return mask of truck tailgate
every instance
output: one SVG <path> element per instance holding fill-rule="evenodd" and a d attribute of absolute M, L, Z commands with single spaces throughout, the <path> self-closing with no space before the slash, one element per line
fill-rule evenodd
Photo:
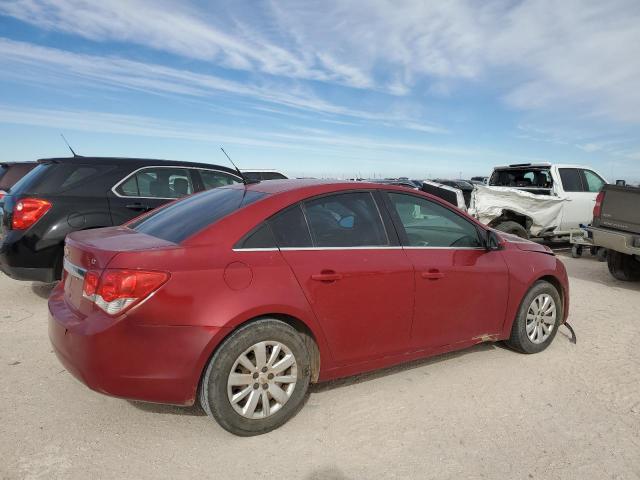
<path fill-rule="evenodd" d="M 603 227 L 635 233 L 640 233 L 640 188 L 632 187 L 626 187 L 611 185 L 606 185 L 603 190 L 604 192 L 600 217 L 599 219 L 594 219 L 594 226 L 599 227 Z"/>

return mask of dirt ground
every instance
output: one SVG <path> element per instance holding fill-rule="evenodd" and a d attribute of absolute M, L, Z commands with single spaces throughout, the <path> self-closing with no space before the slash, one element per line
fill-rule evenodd
<path fill-rule="evenodd" d="M 485 344 L 465 351 L 315 387 L 302 411 L 283 428 L 263 436 L 243 439 L 228 434 L 197 409 L 142 404 L 106 397 L 91 391 L 73 379 L 57 361 L 48 342 L 46 323 L 48 287 L 16 282 L 0 276 L 0 478 L 48 479 L 53 478 L 199 478 L 372 479 L 384 478 L 587 479 L 640 479 L 640 284 L 627 284 L 611 279 L 605 265 L 588 257 L 576 260 L 564 257 L 571 279 L 571 322 L 577 333 L 577 346 L 560 333 L 547 351 L 537 355 L 520 355 L 497 345 Z"/>

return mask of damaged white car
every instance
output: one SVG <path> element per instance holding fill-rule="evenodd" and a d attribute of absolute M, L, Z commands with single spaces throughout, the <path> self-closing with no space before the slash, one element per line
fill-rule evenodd
<path fill-rule="evenodd" d="M 590 222 L 596 197 L 603 185 L 608 182 L 590 167 L 539 163 L 541 164 L 517 164 L 495 168 L 487 186 L 476 185 L 467 201 L 458 189 L 427 181 L 423 185 L 423 190 L 436 195 L 465 210 L 485 224 L 499 230 L 525 238 L 534 237 L 552 237 L 565 236 L 579 228 L 580 224 L 586 224 Z"/>

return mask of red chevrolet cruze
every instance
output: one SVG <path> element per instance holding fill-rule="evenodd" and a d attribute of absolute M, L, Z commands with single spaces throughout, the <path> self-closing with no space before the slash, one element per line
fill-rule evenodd
<path fill-rule="evenodd" d="M 309 383 L 333 379 L 471 346 L 480 342 L 504 340 L 514 349 L 531 354 L 547 348 L 568 313 L 568 282 L 564 266 L 547 247 L 489 230 L 466 214 L 426 194 L 388 185 L 285 180 L 220 188 L 194 195 L 134 220 L 126 226 L 72 233 L 67 239 L 64 264 L 65 276 L 49 298 L 49 335 L 59 359 L 72 374 L 94 390 L 123 398 L 191 406 L 198 398 L 203 408 L 229 431 L 239 435 L 256 435 L 276 428 L 291 418 L 302 405 Z"/>

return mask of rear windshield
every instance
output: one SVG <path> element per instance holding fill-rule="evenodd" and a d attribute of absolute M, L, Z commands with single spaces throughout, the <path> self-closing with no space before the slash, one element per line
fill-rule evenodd
<path fill-rule="evenodd" d="M 129 224 L 130 229 L 175 243 L 179 243 L 201 230 L 205 227 L 212 224 L 231 213 L 264 197 L 265 193 L 235 188 L 228 188 L 222 187 L 200 193 L 183 199 Z"/>
<path fill-rule="evenodd" d="M 552 188 L 553 184 L 551 174 L 549 168 L 521 168 L 519 169 L 496 169 L 491 176 L 489 183 L 490 186 L 499 186 L 525 188 L 529 187 L 540 188 Z"/>
<path fill-rule="evenodd" d="M 88 165 L 45 163 L 39 165 L 16 183 L 11 190 L 16 193 L 37 193 L 43 195 L 61 193 L 81 185 L 99 175 L 110 167 L 102 165 Z"/>

